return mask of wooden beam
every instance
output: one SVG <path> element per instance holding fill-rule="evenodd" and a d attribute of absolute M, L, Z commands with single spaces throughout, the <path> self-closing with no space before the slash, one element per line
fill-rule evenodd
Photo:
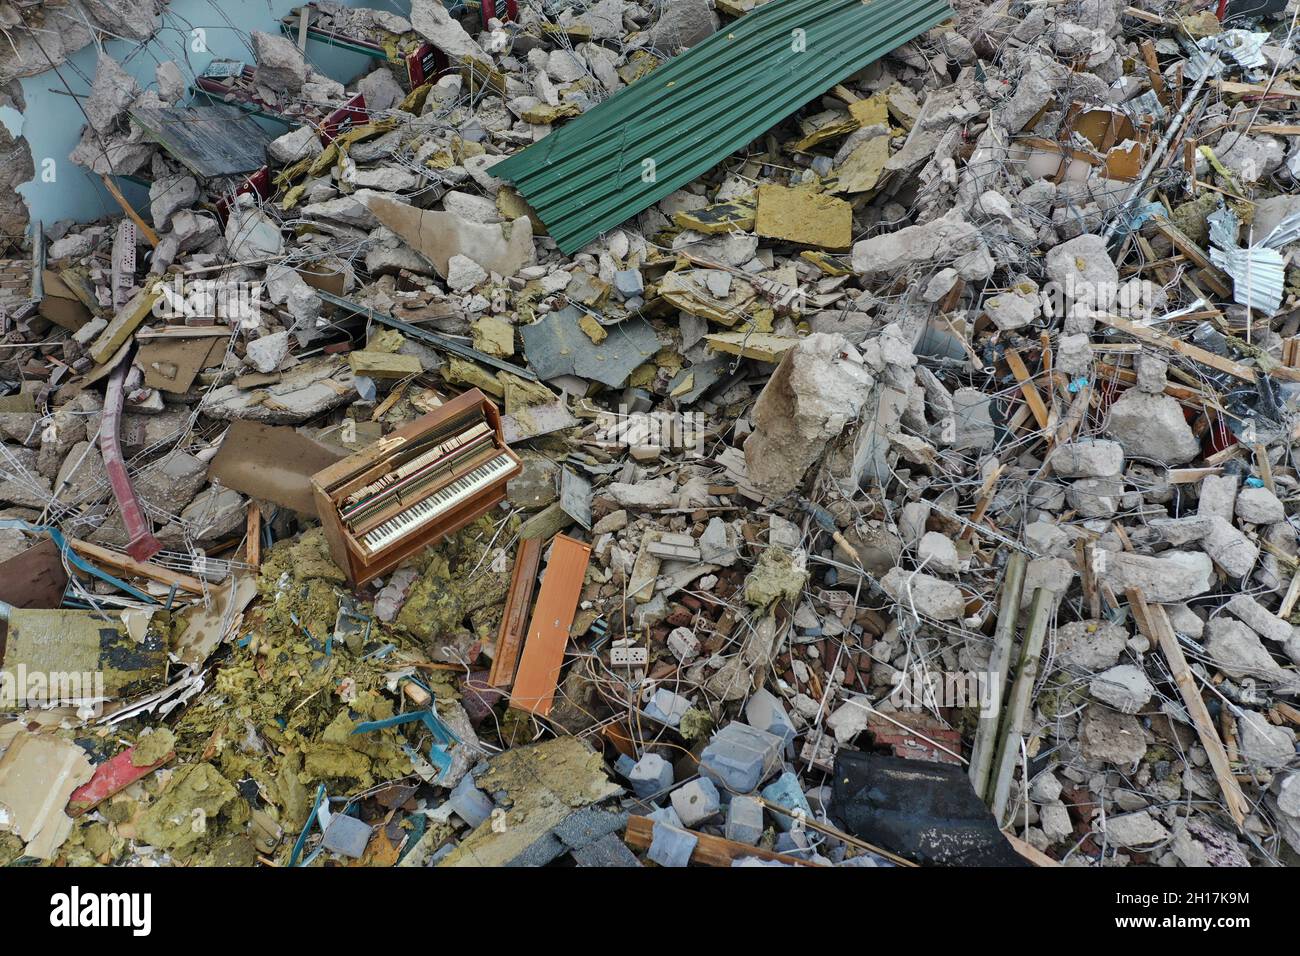
<path fill-rule="evenodd" d="M 691 830 L 684 830 L 698 839 L 689 861 L 703 866 L 730 868 L 735 860 L 751 857 L 805 867 L 821 867 L 821 864 Z M 624 838 L 629 848 L 647 850 L 653 841 L 654 821 L 644 816 L 629 816 Z"/>
<path fill-rule="evenodd" d="M 1009 557 L 1000 594 L 997 622 L 987 671 L 996 689 L 996 700 L 1003 700 L 1015 636 L 1028 560 L 1026 554 L 1016 551 Z M 1001 712 L 980 716 L 977 726 L 968 771 L 975 794 L 987 802 L 989 778 L 997 745 L 997 733 Z"/>
<path fill-rule="evenodd" d="M 205 585 L 198 579 L 149 562 L 138 561 L 124 554 L 99 545 L 77 539 L 68 539 L 68 543 L 77 553 L 98 563 L 118 571 L 151 579 L 170 586 L 174 584 L 181 590 L 200 595 L 205 594 Z"/>
<path fill-rule="evenodd" d="M 113 180 L 107 175 L 101 175 L 101 179 L 105 187 L 117 202 L 124 212 L 132 221 L 152 246 L 157 247 L 159 243 L 159 237 L 127 201 Z"/>
<path fill-rule="evenodd" d="M 1030 409 L 1039 425 L 1040 429 L 1045 430 L 1050 427 L 1050 419 L 1048 411 L 1036 386 L 1024 362 L 1016 349 L 1008 347 L 1005 352 L 1007 363 L 1018 382 L 1026 403 Z"/>
<path fill-rule="evenodd" d="M 1258 380 L 1254 369 L 1209 351 L 1174 338 L 1166 334 L 1119 317 L 1101 314 L 1096 317 L 1103 324 L 1124 332 L 1152 345 L 1165 348 L 1185 357 L 1253 384 Z"/>
<path fill-rule="evenodd" d="M 1009 831 L 1003 831 L 1003 835 L 1015 851 L 1036 866 L 1045 867 L 1061 867 L 1061 863 Z"/>
<path fill-rule="evenodd" d="M 261 518 L 260 507 L 256 502 L 250 500 L 247 510 L 246 535 L 246 561 L 254 569 L 260 568 L 261 558 Z"/>
<path fill-rule="evenodd" d="M 994 764 L 989 793 L 989 805 L 1000 827 L 1008 805 L 1013 774 L 1020 752 L 1020 739 L 1031 702 L 1031 698 L 1054 601 L 1054 592 L 1039 587 L 1034 594 L 1016 677 L 1007 700 L 998 755 Z"/>
<path fill-rule="evenodd" d="M 539 716 L 547 716 L 551 712 L 572 624 L 591 553 L 590 546 L 565 535 L 556 535 L 529 627 L 509 706 Z"/>
<path fill-rule="evenodd" d="M 521 539 L 516 556 L 488 681 L 490 687 L 509 688 L 513 683 L 524 636 L 524 626 L 535 586 L 544 541 L 540 538 Z"/>
<path fill-rule="evenodd" d="M 1225 798 L 1229 812 L 1238 828 L 1244 832 L 1244 822 L 1250 811 L 1250 806 L 1232 772 L 1228 755 L 1217 733 L 1190 668 L 1162 605 L 1148 604 L 1140 589 L 1129 588 L 1126 593 L 1139 628 L 1147 639 L 1159 645 L 1167 660 L 1187 711 L 1195 727 Z"/>

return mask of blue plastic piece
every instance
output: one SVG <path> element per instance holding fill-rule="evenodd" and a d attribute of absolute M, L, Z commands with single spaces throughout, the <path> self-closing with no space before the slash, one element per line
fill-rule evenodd
<path fill-rule="evenodd" d="M 404 713 L 380 720 L 361 723 L 353 730 L 352 735 L 365 733 L 415 722 L 422 722 L 435 738 L 430 747 L 429 760 L 439 772 L 437 782 L 441 783 L 446 779 L 451 769 L 452 759 L 446 748 L 461 742 L 452 731 L 438 716 L 431 706 L 429 709 Z"/>

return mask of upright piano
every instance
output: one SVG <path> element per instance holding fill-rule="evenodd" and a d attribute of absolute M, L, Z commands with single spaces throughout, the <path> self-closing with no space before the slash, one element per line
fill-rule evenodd
<path fill-rule="evenodd" d="M 334 558 L 355 588 L 379 576 L 469 524 L 505 498 L 507 482 L 522 471 L 521 459 L 503 442 L 499 411 L 478 389 L 464 393 L 442 407 L 398 429 L 375 444 L 316 473 L 311 479 L 317 510 Z"/>

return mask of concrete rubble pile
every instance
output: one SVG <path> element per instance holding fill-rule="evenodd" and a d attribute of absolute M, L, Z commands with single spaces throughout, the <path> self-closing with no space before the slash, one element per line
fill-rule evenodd
<path fill-rule="evenodd" d="M 1300 861 L 1300 480 L 1293 454 L 1300 427 L 1300 79 L 1296 5 L 1243 19 L 1191 0 L 957 1 L 949 19 L 826 89 L 756 140 L 569 255 L 517 183 L 492 170 L 723 32 L 790 0 L 520 1 L 514 20 L 414 0 L 402 14 L 320 2 L 333 30 L 390 53 L 342 82 L 311 65 L 317 37 L 252 32 L 246 93 L 265 115 L 300 110 L 265 138 L 265 168 L 212 177 L 196 172 L 196 148 L 146 130 L 139 117 L 200 108 L 184 64 L 164 62 L 144 85 L 101 52 L 71 162 L 110 183 L 134 178 L 118 217 L 39 223 L 0 265 L 0 617 L 0 675 L 26 668 L 99 675 L 92 691 L 23 688 L 0 698 L 0 860 L 79 865 L 913 865 L 925 859 L 860 827 L 834 771 L 847 756 L 914 762 L 985 803 L 990 831 L 1025 866 L 1266 866 Z M 498 507 L 358 586 L 339 562 L 311 477 L 475 388 L 499 409 L 504 439 L 523 464 Z M 552 665 L 536 667 L 537 625 L 524 627 L 571 547 L 590 549 Z M 115 33 L 146 43 L 155 27 L 134 13 Z M 409 51 L 426 51 L 437 67 L 413 84 Z M 39 800 L 14 794 L 16 779 L 47 782 Z M 544 705 L 518 692 L 549 680 Z"/>

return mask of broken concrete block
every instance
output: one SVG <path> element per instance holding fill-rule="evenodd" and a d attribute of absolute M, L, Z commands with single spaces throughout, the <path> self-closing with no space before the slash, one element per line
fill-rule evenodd
<path fill-rule="evenodd" d="M 1262 637 L 1283 644 L 1290 640 L 1293 635 L 1293 629 L 1291 624 L 1268 611 L 1249 595 L 1239 594 L 1230 599 L 1225 606 L 1226 610 L 1232 614 Z"/>
<path fill-rule="evenodd" d="M 646 799 L 667 789 L 673 783 L 673 771 L 671 765 L 657 754 L 647 753 L 638 761 L 627 779 L 637 796 Z"/>
<path fill-rule="evenodd" d="M 1205 639 L 1203 645 L 1206 653 L 1219 669 L 1229 676 L 1236 678 L 1247 678 L 1270 683 L 1288 680 L 1288 675 L 1272 658 L 1254 631 L 1240 622 L 1226 618 L 1216 618 L 1207 622 Z"/>
<path fill-rule="evenodd" d="M 1263 487 L 1246 487 L 1238 493 L 1235 504 L 1235 513 L 1240 520 L 1254 524 L 1271 524 L 1286 520 L 1285 507 L 1275 494 Z"/>
<path fill-rule="evenodd" d="M 307 77 L 307 66 L 302 53 L 293 42 L 286 37 L 254 30 L 250 34 L 256 61 L 255 82 L 260 86 L 279 92 L 296 92 L 301 90 Z"/>
<path fill-rule="evenodd" d="M 730 840 L 752 846 L 756 846 L 763 834 L 763 806 L 754 797 L 738 795 L 732 797 L 727 809 L 725 829 L 725 837 Z"/>
<path fill-rule="evenodd" d="M 1141 670 L 1133 665 L 1120 665 L 1111 668 L 1095 676 L 1089 685 L 1091 696 L 1114 707 L 1122 713 L 1135 714 L 1149 702 L 1154 692 L 1154 687 Z"/>
<path fill-rule="evenodd" d="M 1117 442 L 1104 440 L 1086 440 L 1059 445 L 1051 454 L 1051 463 L 1053 471 L 1062 478 L 1104 478 L 1117 476 L 1122 473 L 1124 461 L 1124 450 Z"/>
<path fill-rule="evenodd" d="M 1099 705 L 1090 705 L 1085 712 L 1080 728 L 1079 738 L 1082 756 L 1090 760 L 1097 760 L 1123 767 L 1131 767 L 1145 755 L 1147 746 L 1142 726 L 1136 717 L 1119 713 L 1107 707 Z"/>
<path fill-rule="evenodd" d="M 964 219 L 954 210 L 943 217 L 922 225 L 910 226 L 892 233 L 884 234 L 853 244 L 852 261 L 854 271 L 868 276 L 895 275 L 913 266 L 950 262 L 982 246 L 979 228 Z"/>
<path fill-rule="evenodd" d="M 926 532 L 918 543 L 918 560 L 927 569 L 942 573 L 957 573 L 960 569 L 960 556 L 954 543 L 948 536 L 938 532 Z"/>
<path fill-rule="evenodd" d="M 731 722 L 716 733 L 701 754 L 699 768 L 701 773 L 734 794 L 751 794 L 775 769 L 785 746 L 781 738 L 738 722 Z"/>
<path fill-rule="evenodd" d="M 720 810 L 720 797 L 717 789 L 711 780 L 704 778 L 698 778 L 675 789 L 671 795 L 672 806 L 684 825 L 689 828 L 693 828 L 714 818 Z"/>
<path fill-rule="evenodd" d="M 808 468 L 820 457 L 829 441 L 840 434 L 865 403 L 874 380 L 865 368 L 841 356 L 848 343 L 840 337 L 815 332 L 787 351 L 758 398 L 753 415 L 755 430 L 745 441 L 745 456 L 749 480 L 766 494 L 781 496 L 797 488 Z"/>
<path fill-rule="evenodd" d="M 966 601 L 960 589 L 951 583 L 921 572 L 909 572 L 900 568 L 893 568 L 881 580 L 881 586 L 888 595 L 900 605 L 918 615 L 939 620 L 956 620 L 963 616 Z"/>
<path fill-rule="evenodd" d="M 1155 603 L 1175 603 L 1206 593 L 1215 586 L 1213 564 L 1208 555 L 1200 552 L 1166 551 L 1155 557 L 1126 553 L 1110 553 L 1098 549 L 1094 554 L 1094 571 L 1119 595 L 1131 587 L 1141 590 L 1148 601 Z"/>
<path fill-rule="evenodd" d="M 1151 395 L 1135 389 L 1128 389 L 1110 408 L 1105 432 L 1122 445 L 1127 455 L 1152 459 L 1169 465 L 1186 463 L 1200 452 L 1200 445 L 1184 416 L 1182 407 L 1176 399 L 1166 395 Z"/>

